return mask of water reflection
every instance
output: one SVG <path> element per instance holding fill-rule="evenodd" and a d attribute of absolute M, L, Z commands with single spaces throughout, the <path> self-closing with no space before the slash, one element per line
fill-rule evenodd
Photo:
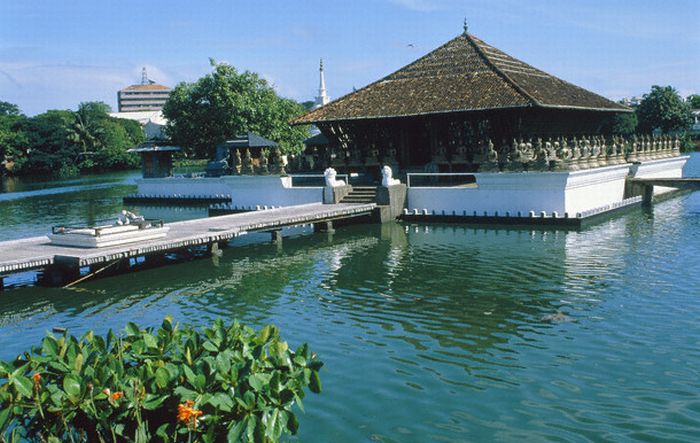
<path fill-rule="evenodd" d="M 282 245 L 256 244 L 227 248 L 219 259 L 201 259 L 127 275 L 89 282 L 73 291 L 28 287 L 7 292 L 0 300 L 0 353 L 5 359 L 39 341 L 45 329 L 61 324 L 76 332 L 92 327 L 102 331 L 133 320 L 156 326 L 166 314 L 201 325 L 216 317 L 238 318 L 254 326 L 275 322 L 292 345 L 307 341 L 325 362 L 323 395 L 305 398 L 307 413 L 302 415 L 299 441 L 514 441 L 525 440 L 592 441 L 661 440 L 694 441 L 700 422 L 697 394 L 700 390 L 700 338 L 698 292 L 700 287 L 698 235 L 700 228 L 700 192 L 655 205 L 650 213 L 635 211 L 579 232 L 518 229 L 484 229 L 452 225 L 389 225 L 344 227 L 331 236 L 317 235 L 285 239 Z M 546 321 L 560 310 L 572 321 Z"/>

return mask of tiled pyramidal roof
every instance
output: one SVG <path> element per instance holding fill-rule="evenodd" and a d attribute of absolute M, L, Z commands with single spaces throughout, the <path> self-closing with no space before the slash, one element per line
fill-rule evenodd
<path fill-rule="evenodd" d="M 550 107 L 624 112 L 630 109 L 537 69 L 489 45 L 472 35 L 464 33 L 421 58 L 380 80 L 332 102 L 291 122 L 296 124 L 344 120 L 398 117 L 440 113 L 494 109 L 530 107 Z"/>

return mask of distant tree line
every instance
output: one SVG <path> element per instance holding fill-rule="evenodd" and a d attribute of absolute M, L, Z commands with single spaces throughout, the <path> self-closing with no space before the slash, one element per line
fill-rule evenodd
<path fill-rule="evenodd" d="M 108 113 L 110 109 L 108 105 L 102 102 L 82 102 L 77 111 L 63 110 L 51 110 L 33 117 L 24 116 L 16 105 L 0 101 L 0 160 L 4 165 L 3 171 L 21 175 L 45 175 L 65 177 L 88 171 L 108 171 L 138 167 L 140 160 L 138 156 L 126 151 L 144 141 L 144 133 L 139 123 L 135 121 L 110 117 Z"/>
<path fill-rule="evenodd" d="M 665 134 L 677 135 L 681 137 L 684 150 L 694 149 L 693 139 L 697 139 L 698 135 L 691 132 L 691 127 L 694 121 L 692 109 L 700 109 L 700 95 L 695 94 L 688 97 L 684 100 L 672 86 L 663 86 L 654 85 L 649 93 L 645 94 L 642 100 L 633 113 L 619 114 L 614 115 L 609 121 L 603 132 L 611 134 L 628 136 L 637 133 L 647 133 L 658 132 Z"/>

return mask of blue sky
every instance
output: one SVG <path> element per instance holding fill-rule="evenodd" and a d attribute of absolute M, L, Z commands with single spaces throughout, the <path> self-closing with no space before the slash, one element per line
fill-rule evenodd
<path fill-rule="evenodd" d="M 464 16 L 469 21 L 469 32 L 513 56 L 575 84 L 614 99 L 643 94 L 654 84 L 675 86 L 684 96 L 700 91 L 700 0 L 461 0 L 380 0 L 294 1 L 248 0 L 208 1 L 0 0 L 0 100 L 16 103 L 29 116 L 51 109 L 75 109 L 81 101 L 101 100 L 116 108 L 116 90 L 139 81 L 141 66 L 147 66 L 151 79 L 170 86 L 182 81 L 193 81 L 210 71 L 208 58 L 230 63 L 240 69 L 258 72 L 270 81 L 280 94 L 300 101 L 314 98 L 318 85 L 318 59 L 323 56 L 329 95 L 334 99 L 390 73 L 461 33 Z"/>

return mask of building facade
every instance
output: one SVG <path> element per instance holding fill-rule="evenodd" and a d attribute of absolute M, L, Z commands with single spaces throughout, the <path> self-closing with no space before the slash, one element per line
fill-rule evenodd
<path fill-rule="evenodd" d="M 142 79 L 140 84 L 132 85 L 118 91 L 118 112 L 157 111 L 161 110 L 168 99 L 171 92 L 171 88 L 156 83 L 147 77 L 146 67 L 142 68 Z"/>

